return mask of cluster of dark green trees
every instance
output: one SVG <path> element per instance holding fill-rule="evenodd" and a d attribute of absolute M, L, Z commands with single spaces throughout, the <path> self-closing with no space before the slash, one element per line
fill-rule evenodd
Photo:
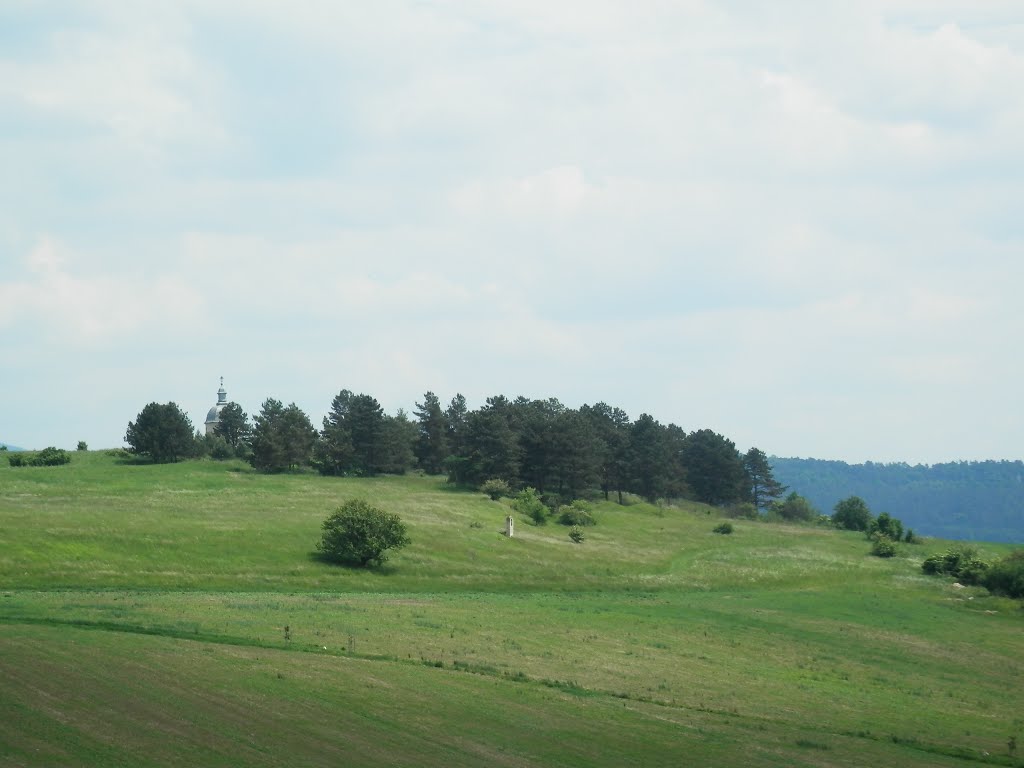
<path fill-rule="evenodd" d="M 687 498 L 718 505 L 746 502 L 764 510 L 786 490 L 775 479 L 766 454 L 755 447 L 741 454 L 731 440 L 707 428 L 688 433 L 675 424 L 663 424 L 647 413 L 632 421 L 623 410 L 603 403 L 572 409 L 555 399 L 535 400 L 497 396 L 489 398 L 481 408 L 470 410 L 464 397 L 458 394 L 445 406 L 433 392 L 427 392 L 409 417 L 403 410 L 388 416 L 373 396 L 343 390 L 335 397 L 319 431 L 298 406 L 268 398 L 251 420 L 235 402 L 222 409 L 214 438 L 193 436 L 192 425 L 174 404 L 149 404 L 129 428 L 125 439 L 133 451 L 162 462 L 204 453 L 216 458 L 243 457 L 261 471 L 276 472 L 309 466 L 326 475 L 371 475 L 419 469 L 429 474 L 445 474 L 451 482 L 477 488 L 489 479 L 500 479 L 517 488 L 532 487 L 547 499 L 573 499 L 596 492 L 622 500 L 626 493 L 653 500 L 664 498 Z"/>
<path fill-rule="evenodd" d="M 894 557 L 898 552 L 898 546 L 901 542 L 911 544 L 921 542 L 911 529 L 905 529 L 901 520 L 883 512 L 876 517 L 872 514 L 864 500 L 857 496 L 852 496 L 839 502 L 835 506 L 831 521 L 837 528 L 864 532 L 868 540 L 872 542 L 872 554 L 882 557 Z"/>

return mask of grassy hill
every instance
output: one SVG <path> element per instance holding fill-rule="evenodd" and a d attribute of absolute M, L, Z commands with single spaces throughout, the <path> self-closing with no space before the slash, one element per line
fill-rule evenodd
<path fill-rule="evenodd" d="M 1024 618 L 1018 604 L 920 575 L 920 560 L 945 545 L 932 541 L 890 561 L 870 557 L 864 537 L 822 529 L 738 521 L 731 537 L 714 534 L 716 512 L 696 504 L 675 508 L 599 506 L 584 544 L 572 544 L 564 527 L 519 525 L 513 540 L 499 534 L 508 508 L 481 495 L 453 491 L 437 478 L 336 479 L 307 475 L 264 476 L 236 463 L 196 462 L 158 466 L 129 464 L 100 452 L 77 453 L 64 468 L 0 468 L 0 765 L 745 765 L 1021 765 L 1007 742 L 1024 734 Z M 365 571 L 327 566 L 312 556 L 322 520 L 346 498 L 363 496 L 406 520 L 414 543 L 380 569 Z"/>

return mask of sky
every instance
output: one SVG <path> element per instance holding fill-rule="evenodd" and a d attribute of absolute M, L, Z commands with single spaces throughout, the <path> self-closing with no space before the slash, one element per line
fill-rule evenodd
<path fill-rule="evenodd" d="M 317 426 L 340 389 L 372 394 L 388 412 L 411 411 L 429 389 L 446 402 L 459 391 L 475 409 L 490 395 L 554 397 L 571 407 L 601 401 L 690 430 L 708 428 L 773 455 L 911 463 L 1022 458 L 1024 357 L 1024 6 L 1017 0 L 875 0 L 473 1 L 185 0 L 166 2 L 3 0 L 0 20 L 0 441 L 28 448 L 121 447 L 125 430 L 147 403 L 175 401 L 200 427 L 223 375 L 228 397 L 253 415 L 268 396 L 300 405 Z"/>

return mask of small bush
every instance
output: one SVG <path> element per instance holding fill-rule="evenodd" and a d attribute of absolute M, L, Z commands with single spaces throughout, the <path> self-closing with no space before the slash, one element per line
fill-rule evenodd
<path fill-rule="evenodd" d="M 50 446 L 35 454 L 27 453 L 16 453 L 8 456 L 9 466 L 16 467 L 31 466 L 35 467 L 64 465 L 71 461 L 70 455 L 67 451 Z"/>
<path fill-rule="evenodd" d="M 86 441 L 78 441 L 76 449 L 78 451 L 88 451 L 88 446 Z"/>
<path fill-rule="evenodd" d="M 583 542 L 585 538 L 584 532 L 578 525 L 573 525 L 570 530 L 568 535 L 570 539 L 574 542 L 578 544 Z"/>
<path fill-rule="evenodd" d="M 989 567 L 989 563 L 979 560 L 971 560 L 962 566 L 957 577 L 960 582 L 967 585 L 980 585 L 984 583 Z"/>
<path fill-rule="evenodd" d="M 596 525 L 596 521 L 591 512 L 589 506 L 585 501 L 579 500 L 575 500 L 571 504 L 562 506 L 559 510 L 558 521 L 560 524 L 570 526 L 591 526 Z"/>
<path fill-rule="evenodd" d="M 953 577 L 966 584 L 979 584 L 988 568 L 988 564 L 981 560 L 977 549 L 970 545 L 962 544 L 950 548 L 942 553 L 936 553 L 927 557 L 922 564 L 922 569 L 924 573 L 932 575 L 945 575 Z"/>
<path fill-rule="evenodd" d="M 887 536 L 879 534 L 875 536 L 871 549 L 871 554 L 878 557 L 886 558 L 890 558 L 896 555 L 898 549 L 896 543 Z"/>
<path fill-rule="evenodd" d="M 779 518 L 788 521 L 800 521 L 807 522 L 815 520 L 818 515 L 817 511 L 807 499 L 792 491 L 784 500 L 773 501 L 769 507 L 769 513 L 773 514 Z"/>
<path fill-rule="evenodd" d="M 866 534 L 869 540 L 875 540 L 876 536 L 884 536 L 895 542 L 899 542 L 903 536 L 903 529 L 902 522 L 897 518 L 893 518 L 887 513 L 883 512 L 869 522 Z"/>
<path fill-rule="evenodd" d="M 538 496 L 536 490 L 532 488 L 525 488 L 516 495 L 513 500 L 512 505 L 515 510 L 522 515 L 529 518 L 536 526 L 545 525 L 550 514 L 550 510 L 541 500 Z"/>
<path fill-rule="evenodd" d="M 401 548 L 409 544 L 406 528 L 398 516 L 372 506 L 364 500 L 354 499 L 346 502 L 334 513 L 324 521 L 321 541 L 316 545 L 323 558 L 331 562 L 346 563 L 365 567 L 373 562 L 382 563 L 387 559 L 386 550 Z"/>
<path fill-rule="evenodd" d="M 736 519 L 744 519 L 753 520 L 758 518 L 759 514 L 756 506 L 748 502 L 741 502 L 727 507 L 725 511 L 728 517 Z"/>
<path fill-rule="evenodd" d="M 921 543 L 921 538 L 914 533 L 913 529 L 908 528 L 904 535 L 904 542 L 908 544 L 917 544 Z"/>
<path fill-rule="evenodd" d="M 726 535 L 732 534 L 734 530 L 733 525 L 727 521 L 720 524 L 713 529 L 714 533 Z"/>
<path fill-rule="evenodd" d="M 213 460 L 227 460 L 235 457 L 235 453 L 232 447 L 225 438 L 219 435 L 209 435 L 204 438 L 203 445 L 203 449 Z"/>
<path fill-rule="evenodd" d="M 1017 550 L 991 565 L 983 576 L 982 583 L 989 591 L 1013 598 L 1024 598 L 1024 550 Z"/>
<path fill-rule="evenodd" d="M 67 451 L 51 446 L 44 449 L 31 459 L 32 466 L 57 466 L 66 464 L 71 461 L 71 456 Z"/>
<path fill-rule="evenodd" d="M 507 497 L 512 495 L 512 491 L 508 482 L 502 479 L 494 478 L 484 481 L 479 490 L 486 495 L 492 500 L 497 500 L 502 497 Z"/>

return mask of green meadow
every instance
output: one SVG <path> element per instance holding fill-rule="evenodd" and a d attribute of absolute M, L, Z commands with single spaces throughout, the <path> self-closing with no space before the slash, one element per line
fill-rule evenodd
<path fill-rule="evenodd" d="M 511 540 L 501 534 L 508 507 L 478 494 L 452 490 L 439 478 L 418 476 L 353 479 L 257 474 L 241 463 L 200 461 L 168 465 L 133 464 L 103 452 L 88 452 L 62 467 L 0 467 L 0 766 L 165 765 L 855 766 L 1024 765 L 1024 616 L 1019 603 L 922 575 L 919 563 L 946 542 L 910 546 L 890 561 L 869 556 L 864 536 L 819 528 L 734 520 L 733 535 L 714 534 L 718 512 L 695 503 L 666 508 L 598 504 L 582 545 L 571 542 L 563 525 L 531 526 L 521 519 Z M 363 570 L 326 565 L 313 556 L 323 518 L 351 497 L 361 497 L 404 518 L 413 543 L 379 568 Z M 1005 553 L 1005 546 L 981 546 L 988 558 Z"/>

